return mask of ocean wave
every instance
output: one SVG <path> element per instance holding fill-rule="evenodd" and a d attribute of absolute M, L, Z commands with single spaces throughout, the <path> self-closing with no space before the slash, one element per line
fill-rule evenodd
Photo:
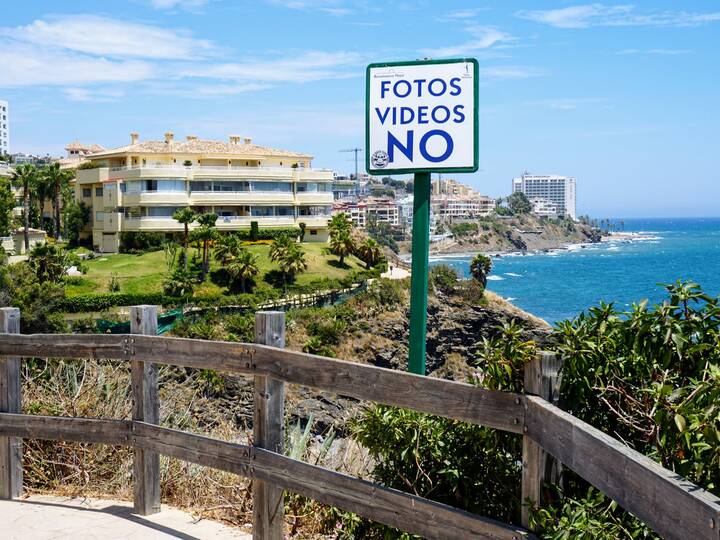
<path fill-rule="evenodd" d="M 491 275 L 487 277 L 488 282 L 489 281 L 497 281 L 504 280 L 504 278 L 500 276 L 495 275 Z"/>
<path fill-rule="evenodd" d="M 505 275 L 513 277 L 522 277 L 522 275 L 520 274 L 515 273 L 511 272 L 507 272 L 503 275 Z"/>

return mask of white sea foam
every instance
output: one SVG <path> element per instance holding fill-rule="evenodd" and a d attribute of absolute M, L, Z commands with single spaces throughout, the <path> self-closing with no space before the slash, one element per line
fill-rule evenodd
<path fill-rule="evenodd" d="M 506 272 L 505 275 L 513 277 L 522 277 L 522 275 L 520 274 L 515 273 L 511 272 Z"/>
<path fill-rule="evenodd" d="M 487 280 L 492 281 L 497 281 L 504 280 L 504 278 L 500 276 L 495 275 L 491 275 L 487 277 Z"/>

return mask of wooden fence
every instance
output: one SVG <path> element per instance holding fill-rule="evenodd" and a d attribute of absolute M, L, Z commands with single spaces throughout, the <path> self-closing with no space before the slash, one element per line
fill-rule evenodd
<path fill-rule="evenodd" d="M 405 408 L 500 429 L 523 436 L 522 498 L 542 502 L 542 487 L 557 471 L 551 455 L 608 495 L 668 539 L 719 539 L 720 499 L 551 404 L 557 389 L 557 359 L 544 353 L 526 371 L 526 394 L 492 391 L 466 384 L 285 350 L 283 312 L 256 313 L 256 344 L 205 341 L 155 336 L 156 306 L 132 307 L 132 335 L 20 335 L 20 314 L 16 308 L 0 308 L 0 498 L 15 498 L 22 493 L 22 438 L 28 438 L 122 445 L 134 448 L 134 488 L 136 512 L 146 515 L 160 509 L 159 454 L 253 478 L 253 537 L 274 540 L 282 538 L 284 489 L 424 537 L 453 540 L 475 538 L 517 540 L 534 537 L 530 531 L 283 456 L 284 383 L 294 383 L 364 400 Z M 20 363 L 22 357 L 111 359 L 131 362 L 133 406 L 132 420 L 53 417 L 21 414 Z M 251 375 L 255 379 L 254 428 L 253 446 L 225 442 L 159 426 L 157 363 Z M 527 528 L 527 512 L 523 512 L 523 525 Z"/>

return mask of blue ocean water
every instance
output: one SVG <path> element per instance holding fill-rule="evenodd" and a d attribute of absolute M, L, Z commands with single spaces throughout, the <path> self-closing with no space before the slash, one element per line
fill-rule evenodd
<path fill-rule="evenodd" d="M 506 298 L 519 307 L 552 323 L 573 317 L 601 301 L 614 302 L 619 309 L 629 308 L 634 303 L 647 298 L 651 304 L 663 301 L 665 290 L 657 283 L 672 283 L 679 279 L 693 281 L 701 285 L 705 292 L 713 296 L 720 294 L 720 218 L 625 219 L 623 231 L 643 233 L 636 239 L 627 239 L 582 246 L 578 245 L 550 253 L 502 256 L 494 259 L 488 288 Z M 464 276 L 468 275 L 471 256 L 431 256 L 431 264 L 447 264 L 455 268 Z"/>

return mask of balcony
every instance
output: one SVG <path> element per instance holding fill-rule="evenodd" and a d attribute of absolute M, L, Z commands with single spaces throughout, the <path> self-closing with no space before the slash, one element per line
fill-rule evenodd
<path fill-rule="evenodd" d="M 146 191 L 142 192 L 127 193 L 122 194 L 122 202 L 124 206 L 137 206 L 146 205 L 157 206 L 161 205 L 168 206 L 187 206 L 189 203 L 188 193 L 184 191 Z"/>
<path fill-rule="evenodd" d="M 246 204 L 267 203 L 292 205 L 294 200 L 292 192 L 272 192 L 250 191 L 220 192 L 214 191 L 191 191 L 188 202 L 192 205 L 236 205 L 242 203 Z"/>
<path fill-rule="evenodd" d="M 216 222 L 215 227 L 219 230 L 237 230 L 249 228 L 252 221 L 256 221 L 261 228 L 269 228 L 292 227 L 297 226 L 301 221 L 309 227 L 326 227 L 331 216 L 272 216 L 268 217 L 258 216 L 220 216 Z M 122 223 L 120 230 L 127 231 L 142 231 L 171 232 L 182 231 L 185 227 L 170 217 L 162 217 L 144 216 L 142 217 L 121 217 Z M 196 228 L 198 224 L 191 224 L 190 229 Z"/>

